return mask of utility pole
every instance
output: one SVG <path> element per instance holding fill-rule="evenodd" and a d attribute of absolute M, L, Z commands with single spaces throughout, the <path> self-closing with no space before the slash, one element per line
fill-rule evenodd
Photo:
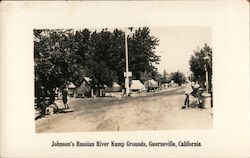
<path fill-rule="evenodd" d="M 208 82 L 208 74 L 207 63 L 209 59 L 208 55 L 204 57 L 205 63 L 204 67 L 205 66 L 206 80 L 206 93 L 208 93 L 208 85 L 209 87 Z"/>
<path fill-rule="evenodd" d="M 126 32 L 127 32 L 125 28 L 125 52 L 126 67 L 126 72 L 125 81 L 126 95 L 127 97 L 129 94 L 129 78 L 128 71 L 129 73 L 128 62 L 128 50 L 127 37 L 127 33 Z"/>
<path fill-rule="evenodd" d="M 207 63 L 209 60 L 208 54 L 207 56 L 206 56 L 203 58 L 205 63 L 204 67 L 205 65 L 206 80 L 206 92 L 201 95 L 204 97 L 203 108 L 211 108 L 211 96 L 208 92 L 209 88 L 208 87 L 208 74 Z"/>
<path fill-rule="evenodd" d="M 208 75 L 207 64 L 205 64 L 206 70 L 205 68 L 206 74 L 206 91 L 208 94 L 208 89 L 209 87 L 208 88 L 209 84 L 208 86 L 209 81 L 208 83 L 209 79 L 208 81 Z"/>

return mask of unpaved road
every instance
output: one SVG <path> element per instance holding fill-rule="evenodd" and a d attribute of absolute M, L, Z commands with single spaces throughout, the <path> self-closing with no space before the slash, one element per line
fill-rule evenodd
<path fill-rule="evenodd" d="M 69 113 L 59 113 L 41 118 L 36 120 L 36 133 L 46 132 L 48 133 L 53 132 L 72 132 L 95 131 L 116 131 L 139 130 L 158 130 L 181 129 L 205 129 L 212 128 L 212 122 L 213 118 L 212 109 L 201 109 L 197 108 L 181 109 L 183 103 L 185 98 L 184 93 L 184 88 L 180 87 L 175 89 L 151 94 L 147 94 L 147 96 L 140 96 L 125 98 L 94 98 L 96 99 L 89 98 L 85 99 L 75 98 L 69 100 L 69 104 L 73 111 Z M 62 105 L 61 101 L 57 102 L 61 107 Z"/>

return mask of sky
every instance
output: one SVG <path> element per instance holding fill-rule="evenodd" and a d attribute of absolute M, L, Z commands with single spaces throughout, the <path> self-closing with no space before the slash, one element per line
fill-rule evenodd
<path fill-rule="evenodd" d="M 153 36 L 157 37 L 159 40 L 159 46 L 157 46 L 156 50 L 156 54 L 161 56 L 161 60 L 159 65 L 156 65 L 157 69 L 158 67 L 158 72 L 162 74 L 164 69 L 165 70 L 169 73 L 178 71 L 182 72 L 186 75 L 188 75 L 189 69 L 189 58 L 190 60 L 192 54 L 194 54 L 194 50 L 197 50 L 197 48 L 202 48 L 205 44 L 206 43 L 211 47 L 212 47 L 211 30 L 209 27 L 194 27 L 188 26 L 190 27 L 154 27 L 150 28 L 151 32 L 149 33 Z"/>

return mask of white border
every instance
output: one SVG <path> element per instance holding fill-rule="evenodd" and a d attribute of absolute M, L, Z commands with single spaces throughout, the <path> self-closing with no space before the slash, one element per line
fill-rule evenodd
<path fill-rule="evenodd" d="M 1 96 L 1 125 L 0 154 L 4 157 L 108 157 L 177 157 L 183 156 L 188 157 L 246 157 L 250 155 L 249 150 L 249 112 L 249 5 L 247 1 L 174 1 L 118 2 L 102 2 L 1 2 L 0 14 L 1 18 L 0 50 Z M 208 26 L 212 28 L 214 72 L 214 128 L 210 130 L 181 130 L 133 132 L 95 132 L 44 134 L 35 134 L 33 100 L 34 89 L 33 84 L 33 39 L 32 30 L 40 28 L 59 28 L 124 27 L 126 26 L 199 26 Z M 124 149 L 114 148 L 50 148 L 51 140 L 59 140 L 63 141 L 72 140 L 88 141 L 103 140 L 131 141 L 152 140 L 156 141 L 173 140 L 199 140 L 203 144 L 201 148 L 145 148 L 128 148 Z"/>

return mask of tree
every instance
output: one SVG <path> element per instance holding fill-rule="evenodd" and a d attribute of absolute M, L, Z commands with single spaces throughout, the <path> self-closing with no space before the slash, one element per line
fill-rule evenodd
<path fill-rule="evenodd" d="M 161 81 L 162 83 L 166 83 L 169 79 L 169 75 L 165 69 L 164 69 Z"/>
<path fill-rule="evenodd" d="M 151 77 L 155 77 L 153 73 L 157 71 L 157 69 L 152 65 L 154 64 L 158 64 L 160 60 L 160 57 L 155 54 L 155 49 L 158 44 L 159 40 L 155 37 L 151 35 L 150 34 L 150 29 L 146 27 L 142 27 L 144 28 L 138 28 L 128 39 L 129 62 L 129 70 L 133 72 L 133 76 L 137 79 L 140 79 L 141 73 L 146 71 L 151 72 L 153 76 Z"/>
<path fill-rule="evenodd" d="M 171 80 L 175 81 L 173 82 L 180 84 L 178 85 L 183 85 L 181 84 L 185 83 L 186 79 L 183 73 L 182 73 L 178 71 L 171 74 Z"/>
<path fill-rule="evenodd" d="M 82 60 L 80 56 L 75 53 L 78 48 L 75 41 L 74 34 L 72 30 L 34 30 L 34 51 L 35 73 L 35 86 L 36 84 L 35 94 L 39 102 L 41 97 L 44 98 L 49 95 L 50 103 L 53 103 L 55 99 L 54 100 L 55 87 L 61 87 L 69 81 L 73 81 L 78 78 L 79 73 L 78 73 L 81 66 L 78 62 Z"/>
<path fill-rule="evenodd" d="M 111 40 L 112 38 L 112 33 L 106 30 L 102 30 L 101 32 L 97 33 L 96 31 L 91 34 L 89 44 L 89 51 L 86 62 L 85 68 L 87 72 L 87 73 L 92 79 L 92 88 L 93 88 L 95 92 L 96 90 L 98 97 L 100 93 L 99 94 L 100 87 L 101 87 L 105 86 L 103 85 L 112 86 L 113 82 L 117 81 L 116 71 L 113 70 L 111 66 L 110 59 L 110 48 L 112 45 L 113 41 Z"/>
<path fill-rule="evenodd" d="M 168 74 L 166 70 L 164 69 L 163 73 L 163 77 L 166 78 L 167 78 L 169 74 Z"/>
<path fill-rule="evenodd" d="M 210 48 L 206 43 L 205 45 L 202 49 L 198 49 L 194 51 L 194 55 L 191 56 L 191 58 L 189 62 L 190 66 L 190 70 L 191 70 L 194 76 L 194 79 L 199 82 L 203 87 L 206 80 L 206 76 L 205 65 L 208 72 L 208 76 L 209 90 L 211 90 L 212 86 L 211 79 L 212 81 L 212 48 Z M 208 60 L 205 60 L 204 57 L 205 57 L 208 56 Z"/>
<path fill-rule="evenodd" d="M 124 80 L 125 62 L 125 34 L 123 31 L 116 29 L 110 34 L 109 40 L 112 42 L 110 42 L 110 46 L 106 55 L 106 62 L 110 69 L 116 73 L 117 79 L 116 81 L 120 84 L 123 84 Z"/>
<path fill-rule="evenodd" d="M 146 82 L 148 80 L 152 79 L 152 72 L 150 72 L 147 70 L 143 71 L 145 72 L 140 72 L 140 79 L 142 83 Z"/>
<path fill-rule="evenodd" d="M 88 29 L 83 29 L 85 30 L 80 30 L 76 31 L 75 36 L 75 41 L 78 47 L 77 51 L 76 49 L 76 54 L 80 56 L 82 61 L 81 62 L 82 66 L 83 65 L 87 64 L 85 63 L 86 59 L 89 54 L 90 39 L 91 33 Z"/>
<path fill-rule="evenodd" d="M 113 82 L 117 82 L 120 84 L 124 84 L 124 78 L 123 73 L 125 70 L 125 34 L 123 31 L 116 29 L 112 32 L 105 29 L 99 32 L 95 31 L 91 32 L 87 29 L 74 31 L 72 30 L 34 30 L 34 49 L 35 71 L 35 81 L 36 87 L 36 96 L 41 96 L 42 86 L 45 92 L 42 96 L 45 96 L 49 90 L 51 103 L 54 101 L 54 91 L 56 87 L 60 87 L 68 82 L 80 83 L 82 78 L 83 74 L 92 78 L 92 88 L 99 90 L 100 86 L 112 86 Z M 158 44 L 159 40 L 155 37 L 150 35 L 150 29 L 145 27 L 134 30 L 132 28 L 128 28 L 133 32 L 131 36 L 128 37 L 129 59 L 129 68 L 133 73 L 133 77 L 136 79 L 144 80 L 153 78 L 157 80 L 161 78 L 154 65 L 159 63 L 160 57 L 155 54 L 155 48 Z"/>
<path fill-rule="evenodd" d="M 111 32 L 106 29 L 104 29 L 100 32 L 93 32 L 90 37 L 89 48 L 89 57 L 86 62 L 88 66 L 87 69 L 90 70 L 95 67 L 102 62 L 102 66 L 106 67 L 110 71 L 100 72 L 101 73 L 105 73 L 103 75 L 109 78 L 106 82 L 101 84 L 110 85 L 115 81 L 120 84 L 124 84 L 125 58 L 125 34 L 123 31 L 116 29 L 112 32 Z M 129 70 L 133 72 L 133 77 L 131 78 L 142 80 L 142 81 L 158 77 L 157 70 L 153 65 L 154 63 L 158 63 L 160 57 L 155 55 L 155 46 L 158 45 L 158 39 L 150 35 L 150 31 L 149 28 L 139 28 L 132 33 L 128 38 L 129 60 Z M 94 74 L 91 70 L 90 76 Z M 132 31 L 132 27 L 130 30 Z"/>

